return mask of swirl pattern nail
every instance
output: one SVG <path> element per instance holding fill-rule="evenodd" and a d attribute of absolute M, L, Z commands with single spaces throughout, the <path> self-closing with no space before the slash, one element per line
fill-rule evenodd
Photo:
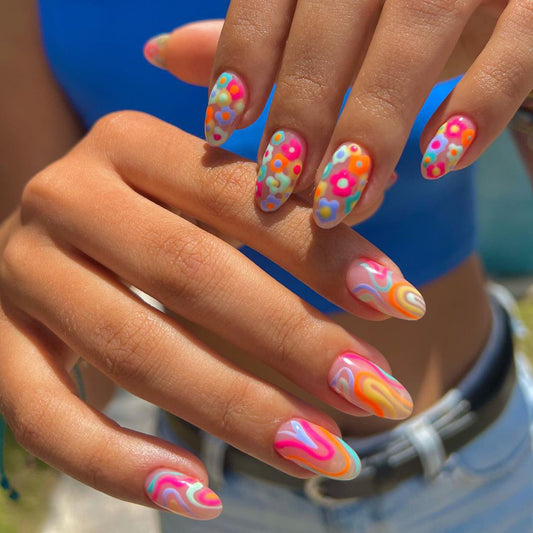
<path fill-rule="evenodd" d="M 239 119 L 245 110 L 248 96 L 248 92 L 245 83 L 235 74 L 224 71 L 218 78 L 210 94 L 205 120 L 205 136 L 208 143 L 213 146 L 220 146 L 227 140 L 238 124 Z"/>
<path fill-rule="evenodd" d="M 361 462 L 355 451 L 341 439 L 322 427 L 302 419 L 291 419 L 280 426 L 275 439 L 274 447 L 281 456 L 308 470 L 333 479 L 344 480 L 354 479 L 361 471 Z"/>
<path fill-rule="evenodd" d="M 420 292 L 400 275 L 383 266 L 369 259 L 358 259 L 350 266 L 347 273 L 347 287 L 354 297 L 382 313 L 398 318 L 409 320 L 418 320 L 425 314 L 426 306 L 423 298 Z"/>
<path fill-rule="evenodd" d="M 159 506 L 168 511 L 198 520 L 209 520 L 217 517 L 222 512 L 222 504 L 219 497 L 199 480 L 175 471 L 164 469 L 158 469 L 150 474 L 145 481 L 145 490 L 148 497 Z"/>
<path fill-rule="evenodd" d="M 427 179 L 433 180 L 438 179 L 454 169 L 476 137 L 476 126 L 472 120 L 462 115 L 456 115 L 451 117 L 439 128 L 435 136 L 429 143 L 427 147 L 422 160 L 421 169 L 422 175 Z"/>
<path fill-rule="evenodd" d="M 350 213 L 359 201 L 366 186 L 372 170 L 372 161 L 365 149 L 354 143 L 345 143 L 338 148 L 325 168 L 320 181 L 315 191 L 314 208 L 313 212 L 315 221 L 320 227 L 329 228 L 336 226 Z"/>
<path fill-rule="evenodd" d="M 413 406 L 412 400 L 406 389 L 393 377 L 378 366 L 358 354 L 347 352 L 336 358 L 329 373 L 329 383 L 331 388 L 351 403 L 363 409 L 380 417 L 392 419 L 403 419 L 411 414 Z"/>

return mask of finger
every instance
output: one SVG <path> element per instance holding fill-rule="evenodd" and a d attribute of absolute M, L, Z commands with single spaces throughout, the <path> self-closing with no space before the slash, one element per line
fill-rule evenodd
<path fill-rule="evenodd" d="M 207 487 L 207 477 L 204 467 L 192 454 L 160 439 L 121 427 L 113 421 L 88 406 L 77 397 L 67 372 L 54 358 L 45 344 L 28 325 L 9 319 L 0 310 L 0 335 L 2 342 L 0 349 L 0 404 L 2 412 L 20 444 L 29 451 L 49 464 L 84 483 L 112 496 L 138 504 L 160 508 L 192 518 L 205 520 L 214 518 L 220 514 L 222 507 L 219 497 Z M 166 497 L 161 496 L 163 487 L 168 491 Z"/>
<path fill-rule="evenodd" d="M 533 87 L 533 49 L 532 45 L 533 9 L 531 2 L 510 1 L 500 18 L 492 36 L 484 49 L 448 98 L 437 111 L 426 127 L 420 143 L 426 147 L 421 164 L 422 175 L 428 179 L 438 179 L 454 169 L 464 168 L 476 160 L 504 129 Z"/>
<path fill-rule="evenodd" d="M 309 473 L 294 464 L 303 465 L 314 472 L 340 479 L 351 479 L 358 473 L 360 466 L 357 456 L 344 442 L 329 431 L 339 432 L 333 420 L 279 389 L 235 367 L 204 346 L 179 325 L 139 300 L 96 267 L 80 257 L 70 257 L 42 239 L 26 236 L 27 244 L 18 246 L 38 250 L 41 275 L 35 270 L 11 265 L 12 276 L 10 293 L 19 307 L 41 322 L 71 348 L 124 388 L 200 427 L 259 459 L 296 476 L 309 477 Z M 276 445 L 292 422 L 311 428 L 310 433 L 317 433 L 327 440 L 327 454 L 322 454 L 313 461 L 306 453 L 298 455 L 294 462 Z M 63 294 L 68 290 L 69 299 L 57 298 L 52 295 Z M 290 439 L 299 439 L 295 433 Z"/>
<path fill-rule="evenodd" d="M 85 217 L 81 205 L 74 208 L 63 201 L 60 218 L 53 221 L 47 216 L 50 231 L 64 238 L 123 279 L 159 300 L 168 308 L 218 334 L 269 365 L 301 387 L 336 408 L 356 414 L 341 390 L 333 392 L 327 378 L 330 371 L 347 352 L 359 354 L 388 368 L 381 355 L 326 318 L 270 277 L 233 248 L 135 193 L 119 179 L 99 186 L 93 199 L 88 191 L 73 193 L 74 201 L 96 205 L 99 197 L 116 198 L 120 206 L 109 200 L 105 208 L 97 211 L 91 209 Z M 361 275 L 380 277 L 384 275 L 373 261 L 365 260 L 348 275 L 350 284 L 361 299 L 373 294 L 368 284 L 357 285 Z M 394 286 L 392 293 L 409 302 L 402 284 L 385 276 L 382 283 Z M 407 416 L 409 410 L 372 409 L 372 413 L 394 418 Z M 367 405 L 354 400 L 355 405 L 366 409 Z M 404 407 L 411 401 L 403 392 L 407 402 Z M 11 284 L 22 285 L 15 279 Z M 113 246 L 120 241 L 121 247 Z"/>
<path fill-rule="evenodd" d="M 408 319 L 419 319 L 424 313 L 425 307 L 420 293 L 404 280 L 397 266 L 367 241 L 345 226 L 327 234 L 318 231 L 310 219 L 310 211 L 294 200 L 282 212 L 266 215 L 256 210 L 249 200 L 253 194 L 253 177 L 255 166 L 222 151 L 206 152 L 203 142 L 151 117 L 134 113 L 127 113 L 109 117 L 99 127 L 105 134 L 106 142 L 102 141 L 102 153 L 109 154 L 113 160 L 103 160 L 102 165 L 119 169 L 119 173 L 137 190 L 168 205 L 173 205 L 184 212 L 251 246 L 337 305 L 365 319 L 383 319 L 385 315 Z M 84 190 L 75 192 L 72 187 L 62 183 L 62 175 L 69 179 L 70 174 L 65 172 L 44 181 L 44 196 L 53 188 L 57 193 L 56 201 L 62 203 L 68 199 L 78 205 L 64 210 L 72 213 L 85 210 L 79 203 L 88 194 L 95 193 L 92 180 L 80 175 L 79 182 Z M 382 281 L 390 277 L 395 282 L 383 284 L 360 265 L 368 259 L 377 264 L 385 277 Z M 347 285 L 348 273 L 355 272 L 360 276 L 357 285 Z M 153 147 L 150 158 L 140 157 L 147 142 Z M 364 286 L 372 286 L 372 293 L 360 294 L 359 289 Z M 70 231 L 77 226 L 65 224 L 64 232 Z M 79 241 L 88 238 L 85 231 Z M 406 299 L 399 293 L 412 295 Z M 117 215 L 122 210 L 117 206 Z"/>
<path fill-rule="evenodd" d="M 234 129 L 251 124 L 260 114 L 265 105 L 272 88 L 283 52 L 284 46 L 291 22 L 296 0 L 273 0 L 266 2 L 259 0 L 232 0 L 225 21 L 215 59 L 210 87 L 210 94 L 205 123 L 206 140 L 213 146 L 219 146 L 225 142 Z"/>
<path fill-rule="evenodd" d="M 297 5 L 282 63 L 260 153 L 262 157 L 257 182 L 256 204 L 264 211 L 277 210 L 285 202 L 295 189 L 301 191 L 314 184 L 315 173 L 330 139 L 346 92 L 364 53 L 369 32 L 373 29 L 381 3 L 374 0 L 344 0 L 333 2 L 317 2 L 313 0 L 300 0 Z M 310 31 L 309 20 L 321 21 Z"/>
<path fill-rule="evenodd" d="M 194 85 L 208 86 L 212 70 L 217 47 L 224 22 L 223 20 L 208 20 L 189 24 L 176 29 L 169 34 L 163 34 L 153 37 L 145 44 L 144 51 L 145 58 L 154 65 L 167 70 L 181 80 Z"/>
<path fill-rule="evenodd" d="M 440 1 L 427 2 L 420 0 L 409 2 L 390 0 L 385 3 L 369 48 L 359 74 L 354 84 L 321 165 L 320 179 L 314 205 L 314 220 L 320 227 L 330 228 L 338 224 L 357 206 L 357 211 L 366 212 L 368 205 L 373 205 L 381 194 L 400 156 L 418 111 L 427 97 L 461 34 L 463 28 L 479 1 L 456 2 Z"/>

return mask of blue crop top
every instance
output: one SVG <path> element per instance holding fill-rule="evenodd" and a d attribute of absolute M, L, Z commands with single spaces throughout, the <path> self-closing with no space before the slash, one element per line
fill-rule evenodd
<path fill-rule="evenodd" d="M 203 137 L 203 121 L 207 97 L 206 89 L 186 85 L 178 81 L 169 74 L 148 64 L 142 54 L 143 45 L 148 38 L 194 20 L 224 17 L 229 0 L 198 0 L 194 2 L 170 0 L 82 0 L 39 0 L 44 43 L 51 67 L 58 81 L 88 129 L 103 114 L 122 109 L 136 109 L 152 114 L 198 136 Z M 426 121 L 455 85 L 454 80 L 436 86 L 418 116 L 397 169 L 399 181 L 387 194 L 383 205 L 371 219 L 357 226 L 356 230 L 389 255 L 400 267 L 408 280 L 419 286 L 441 276 L 462 262 L 475 248 L 475 224 L 473 167 L 452 173 L 444 179 L 430 182 L 421 178 L 419 139 Z M 242 251 L 279 281 L 323 312 L 332 312 L 338 309 L 279 267 L 246 246 Z M 224 147 L 254 161 L 267 116 L 266 110 L 257 122 L 245 130 L 236 131 Z"/>

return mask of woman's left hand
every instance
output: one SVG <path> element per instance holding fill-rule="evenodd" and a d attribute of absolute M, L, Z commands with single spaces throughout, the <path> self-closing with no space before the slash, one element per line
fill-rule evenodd
<path fill-rule="evenodd" d="M 506 126 L 533 86 L 533 0 L 389 0 L 385 1 L 367 0 L 232 0 L 218 45 L 212 71 L 210 100 L 206 120 L 206 138 L 212 145 L 222 145 L 234 129 L 248 127 L 262 112 L 275 81 L 277 85 L 259 154 L 260 169 L 257 184 L 257 202 L 264 211 L 277 210 L 294 190 L 305 195 L 315 189 L 314 219 L 320 227 L 329 228 L 341 222 L 357 207 L 347 222 L 364 220 L 379 206 L 416 116 L 437 80 L 467 71 L 463 78 L 430 120 L 420 141 L 424 152 L 421 167 L 423 176 L 431 180 L 472 163 Z M 168 69 L 183 78 L 202 82 L 216 43 L 217 23 L 189 25 L 160 40 L 147 43 L 148 56 L 163 58 Z M 346 91 L 352 89 L 342 113 L 338 118 Z M 197 39 L 183 46 L 191 34 Z"/>

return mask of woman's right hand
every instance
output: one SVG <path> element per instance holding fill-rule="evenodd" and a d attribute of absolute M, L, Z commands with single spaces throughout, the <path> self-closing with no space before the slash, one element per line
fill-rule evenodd
<path fill-rule="evenodd" d="M 201 463 L 191 454 L 160 439 L 122 428 L 78 399 L 69 372 L 79 355 L 121 386 L 269 464 L 292 475 L 305 478 L 320 473 L 340 480 L 355 477 L 359 467 L 357 455 L 337 437 L 339 430 L 331 418 L 280 389 L 224 360 L 172 319 L 138 299 L 125 285 L 136 286 L 182 317 L 206 327 L 275 369 L 295 384 L 338 409 L 356 415 L 372 413 L 391 418 L 404 418 L 411 412 L 411 399 L 403 387 L 371 361 L 389 369 L 382 355 L 361 340 L 356 339 L 267 275 L 230 245 L 169 210 L 165 205 L 254 247 L 339 306 L 365 319 L 378 320 L 390 315 L 414 320 L 424 315 L 423 299 L 388 258 L 345 225 L 324 233 L 312 224 L 311 208 L 291 198 L 282 214 L 265 215 L 252 205 L 255 165 L 221 150 L 208 148 L 202 141 L 152 117 L 134 112 L 121 112 L 104 117 L 72 151 L 34 177 L 26 187 L 20 208 L 0 229 L 0 408 L 20 444 L 48 463 L 87 484 L 116 497 L 142 504 L 159 506 L 194 518 L 209 519 L 220 514 L 220 500 L 207 487 L 207 475 Z"/>

